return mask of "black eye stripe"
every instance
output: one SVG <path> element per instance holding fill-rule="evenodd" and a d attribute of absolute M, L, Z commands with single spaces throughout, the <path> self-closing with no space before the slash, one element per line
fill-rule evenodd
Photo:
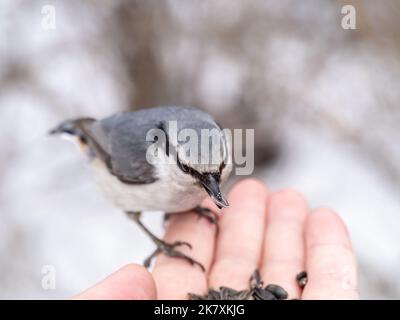
<path fill-rule="evenodd" d="M 192 168 L 182 163 L 179 159 L 179 157 L 177 157 L 177 162 L 178 166 L 184 173 L 189 174 L 193 177 L 198 178 L 196 179 L 201 179 L 202 175 L 199 172 Z"/>
<path fill-rule="evenodd" d="M 201 173 L 194 169 L 189 166 L 186 165 L 181 162 L 177 156 L 177 163 L 179 168 L 185 173 L 190 175 L 196 179 L 202 181 L 209 175 L 213 175 L 215 179 L 219 182 L 220 180 L 220 172 L 211 172 Z M 224 162 L 223 165 L 225 166 Z"/>

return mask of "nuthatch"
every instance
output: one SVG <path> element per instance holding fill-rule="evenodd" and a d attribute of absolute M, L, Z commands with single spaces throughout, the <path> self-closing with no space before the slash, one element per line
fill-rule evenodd
<path fill-rule="evenodd" d="M 122 112 L 101 120 L 82 118 L 65 121 L 49 132 L 72 138 L 87 155 L 97 181 L 109 198 L 132 218 L 151 238 L 157 246 L 157 250 L 143 263 L 148 267 L 152 259 L 160 253 L 184 259 L 203 268 L 198 262 L 176 250 L 177 246 L 184 245 L 191 247 L 189 243 L 181 241 L 167 243 L 154 235 L 140 221 L 141 211 L 162 211 L 169 214 L 193 210 L 213 221 L 213 215 L 210 211 L 198 207 L 208 194 L 219 208 L 227 207 L 228 203 L 222 195 L 219 185 L 227 179 L 231 171 L 232 165 L 229 159 L 230 152 L 230 142 L 226 134 L 210 115 L 195 108 L 170 106 L 148 109 L 131 112 Z M 190 142 L 190 148 L 188 148 L 188 137 L 194 138 Z M 187 139 L 179 139 L 182 132 Z M 205 131 L 213 134 L 204 135 Z"/>

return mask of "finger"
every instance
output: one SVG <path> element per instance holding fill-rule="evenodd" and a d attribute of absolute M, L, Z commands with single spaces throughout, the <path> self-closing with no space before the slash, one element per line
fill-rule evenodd
<path fill-rule="evenodd" d="M 188 299 L 188 293 L 204 294 L 207 290 L 207 282 L 206 273 L 201 270 L 198 266 L 192 265 L 186 261 L 178 258 L 168 257 L 164 255 L 160 255 L 157 259 L 153 272 L 156 283 L 158 295 L 158 299 Z M 170 218 L 164 239 L 169 243 L 179 240 L 191 243 L 192 249 L 182 246 L 176 248 L 181 252 L 189 256 L 203 265 L 208 273 L 213 256 L 215 240 L 215 234 L 216 228 L 207 219 L 201 218 L 195 213 L 185 213 Z M 205 207 L 210 207 L 208 200 L 204 204 Z"/>
<path fill-rule="evenodd" d="M 217 288 L 221 286 L 227 286 L 239 290 L 248 288 L 250 276 L 259 265 L 265 224 L 265 218 L 266 204 L 268 193 L 266 186 L 262 183 L 253 179 L 247 179 L 240 182 L 234 186 L 228 197 L 231 206 L 224 210 L 220 219 L 220 232 L 217 240 L 215 260 L 209 276 L 210 287 Z"/>
<path fill-rule="evenodd" d="M 105 279 L 91 288 L 78 295 L 73 297 L 72 299 L 98 300 L 139 300 L 156 299 L 156 287 L 151 274 L 142 266 L 134 264 L 130 264 L 125 266 L 109 276 Z"/>
<path fill-rule="evenodd" d="M 309 215 L 306 226 L 306 268 L 308 272 L 308 283 L 304 290 L 302 298 L 307 299 L 358 299 L 356 262 L 347 230 L 344 224 L 337 214 L 327 209 L 318 209 Z"/>
<path fill-rule="evenodd" d="M 276 284 L 282 286 L 288 293 L 290 299 L 296 299 L 300 298 L 300 289 L 296 281 L 296 275 L 300 272 L 304 270 L 304 228 L 307 215 L 307 204 L 301 195 L 294 191 L 290 190 L 285 190 L 272 194 L 268 202 L 267 209 L 267 224 L 264 241 L 263 257 L 261 264 L 261 275 L 265 284 Z"/>

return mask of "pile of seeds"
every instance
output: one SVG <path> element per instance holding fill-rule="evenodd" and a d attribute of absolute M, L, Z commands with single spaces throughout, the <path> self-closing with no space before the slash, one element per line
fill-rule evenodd
<path fill-rule="evenodd" d="M 288 298 L 288 293 L 283 288 L 279 286 L 274 284 L 270 284 L 264 287 L 263 288 L 264 283 L 261 279 L 259 271 L 255 270 L 250 279 L 249 284 L 249 290 L 243 290 L 239 291 L 226 287 L 220 287 L 219 291 L 213 289 L 209 289 L 208 293 L 203 296 L 189 293 L 189 298 L 192 300 L 284 300 Z M 304 270 L 296 276 L 297 283 L 303 289 L 307 282 L 307 274 Z"/>

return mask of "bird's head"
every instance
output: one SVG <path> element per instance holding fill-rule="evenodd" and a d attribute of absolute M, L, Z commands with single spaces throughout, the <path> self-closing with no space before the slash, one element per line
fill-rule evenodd
<path fill-rule="evenodd" d="M 179 143 L 177 147 L 177 164 L 179 168 L 183 173 L 192 177 L 200 187 L 204 189 L 214 202 L 220 208 L 224 208 L 230 206 L 220 191 L 220 185 L 228 176 L 230 172 L 229 160 L 228 156 L 229 148 L 228 142 L 223 132 L 219 128 L 215 128 L 207 133 L 199 134 L 196 139 L 192 137 L 183 143 Z"/>

